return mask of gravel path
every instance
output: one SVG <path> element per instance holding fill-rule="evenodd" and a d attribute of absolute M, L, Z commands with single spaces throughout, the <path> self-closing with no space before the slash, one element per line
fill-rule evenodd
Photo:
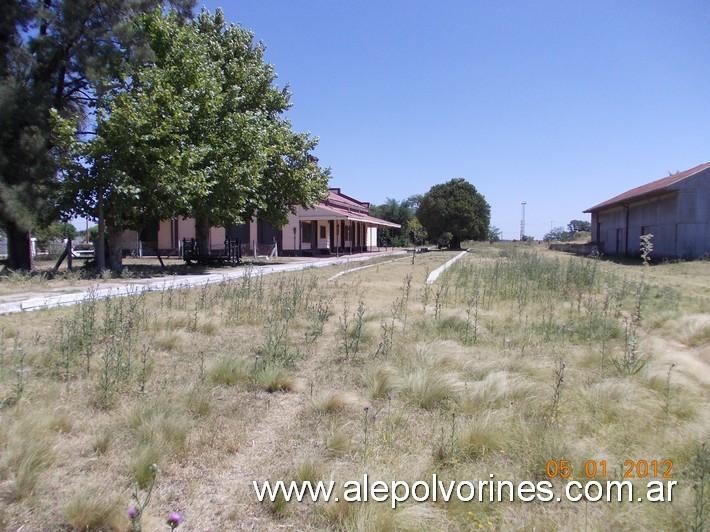
<path fill-rule="evenodd" d="M 186 288 L 218 283 L 228 280 L 238 279 L 248 275 L 254 276 L 324 267 L 361 262 L 384 256 L 394 256 L 406 254 L 405 250 L 373 253 L 359 255 L 321 259 L 313 259 L 296 263 L 277 264 L 269 266 L 239 267 L 223 272 L 203 274 L 158 277 L 144 280 L 130 280 L 102 283 L 86 288 L 63 288 L 61 294 L 50 291 L 39 293 L 8 294 L 0 297 L 0 314 L 25 312 L 61 306 L 73 305 L 91 297 L 101 298 L 126 296 L 147 291 L 158 291 L 170 288 Z"/>

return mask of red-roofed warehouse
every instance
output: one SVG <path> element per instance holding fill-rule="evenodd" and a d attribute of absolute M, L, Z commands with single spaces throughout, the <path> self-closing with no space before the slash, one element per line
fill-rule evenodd
<path fill-rule="evenodd" d="M 710 163 L 706 163 L 629 190 L 586 210 L 592 217 L 592 239 L 599 245 L 602 252 L 609 255 L 637 255 L 640 250 L 640 236 L 649 233 L 653 234 L 654 256 L 694 258 L 710 254 Z"/>

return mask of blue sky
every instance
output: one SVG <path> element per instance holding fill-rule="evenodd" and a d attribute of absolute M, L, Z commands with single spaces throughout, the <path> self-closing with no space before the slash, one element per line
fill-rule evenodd
<path fill-rule="evenodd" d="M 585 218 L 581 211 L 631 187 L 710 160 L 710 2 L 704 0 L 632 1 L 466 1 L 248 0 L 230 1 L 203 2 L 208 9 L 222 7 L 228 20 L 251 29 L 267 48 L 267 58 L 279 73 L 279 85 L 288 84 L 293 94 L 290 118 L 297 130 L 309 131 L 321 139 L 316 155 L 333 170 L 332 184 L 361 199 L 379 203 L 390 197 L 402 199 L 454 177 L 465 177 L 483 193 L 492 207 L 492 223 L 502 229 L 505 239 L 519 236 L 521 201 L 526 201 L 527 233 L 539 238 L 554 225 L 563 225 L 573 218 Z"/>

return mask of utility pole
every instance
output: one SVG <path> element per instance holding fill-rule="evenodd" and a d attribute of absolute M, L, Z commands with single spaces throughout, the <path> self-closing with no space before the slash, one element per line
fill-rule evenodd
<path fill-rule="evenodd" d="M 525 232 L 525 211 L 526 201 L 522 201 L 521 204 L 522 212 L 520 228 L 520 240 L 524 242 Z"/>

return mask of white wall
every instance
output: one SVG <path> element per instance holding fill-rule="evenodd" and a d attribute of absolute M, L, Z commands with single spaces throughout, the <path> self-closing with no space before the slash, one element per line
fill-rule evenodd
<path fill-rule="evenodd" d="M 366 240 L 366 246 L 371 247 L 376 247 L 377 245 L 377 227 L 368 227 L 366 235 L 367 239 Z"/>
<path fill-rule="evenodd" d="M 318 221 L 318 249 L 325 249 L 329 248 L 330 238 L 329 221 Z M 324 230 L 325 238 L 321 238 L 321 235 Z"/>
<path fill-rule="evenodd" d="M 291 251 L 301 249 L 310 249 L 310 242 L 306 248 L 305 245 L 299 249 L 299 240 L 301 237 L 299 230 L 299 225 L 297 216 L 289 213 L 287 224 L 282 229 L 282 246 L 284 250 L 289 250 Z"/>

